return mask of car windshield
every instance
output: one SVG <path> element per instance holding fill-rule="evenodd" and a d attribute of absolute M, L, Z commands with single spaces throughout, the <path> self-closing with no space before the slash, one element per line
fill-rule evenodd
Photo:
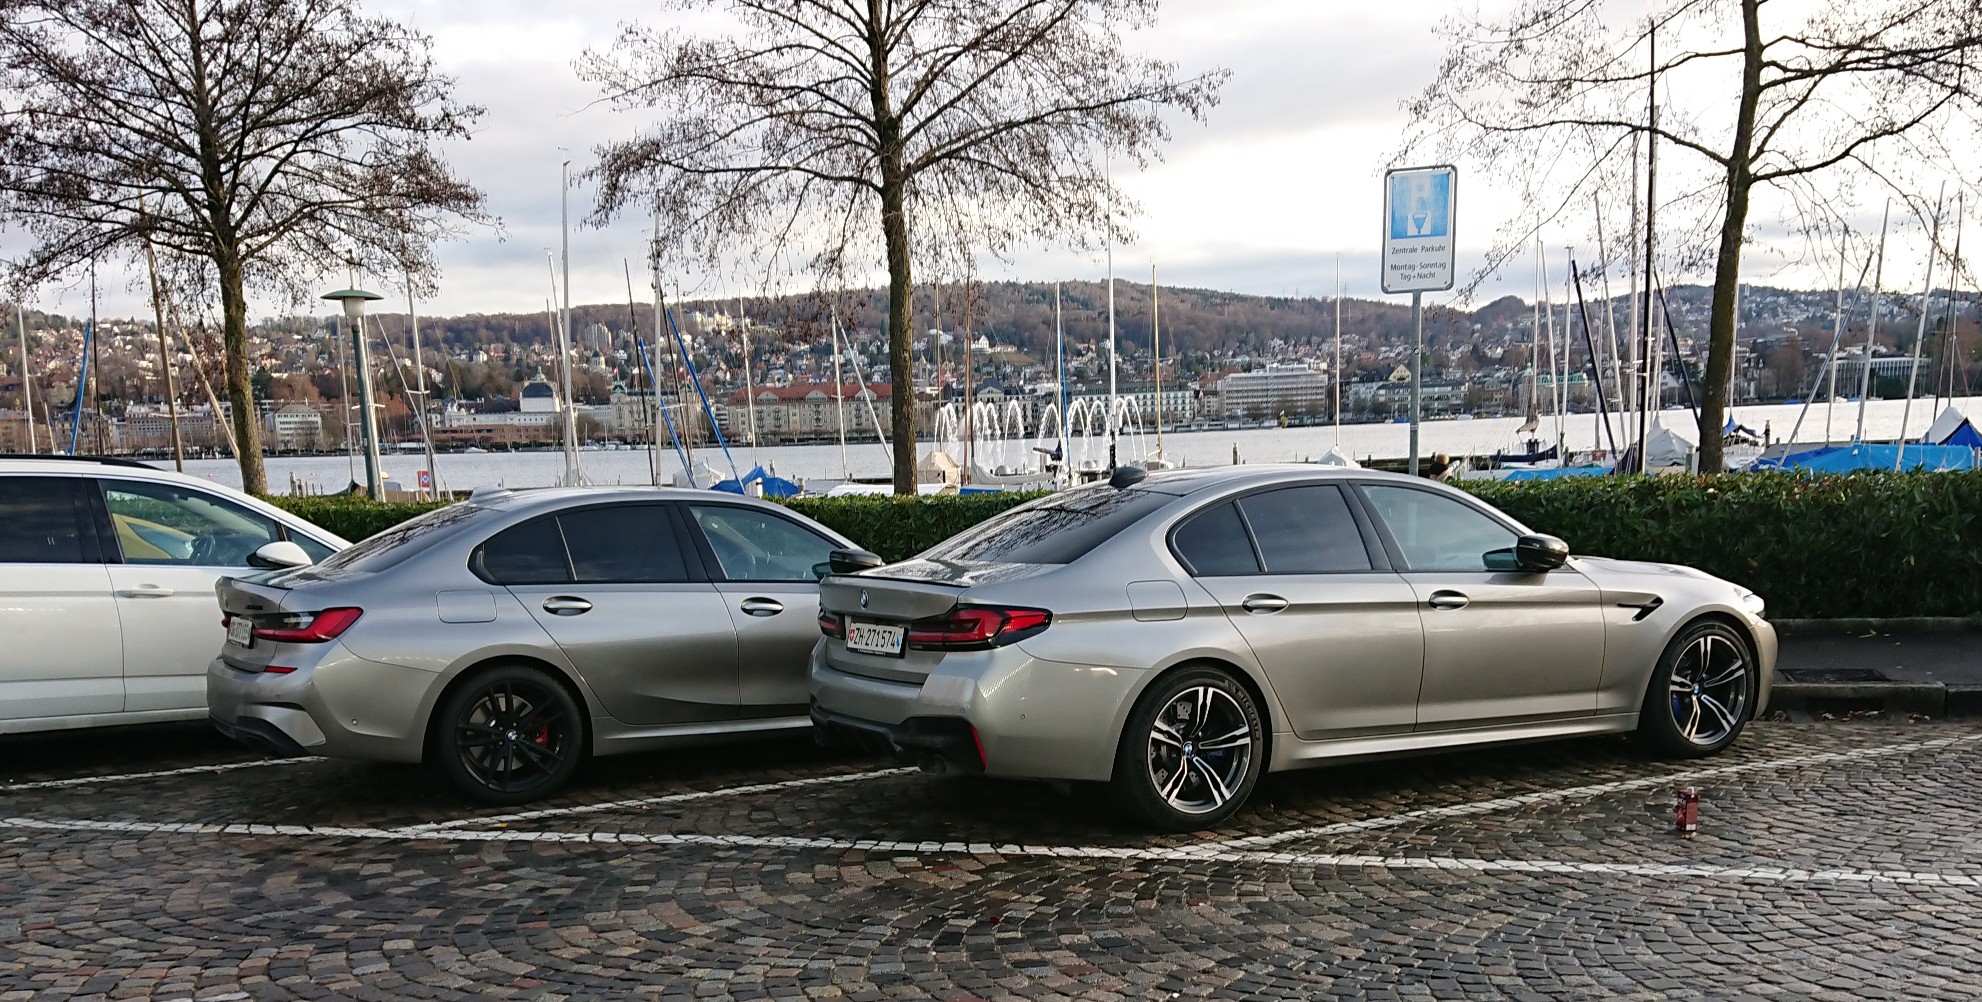
<path fill-rule="evenodd" d="M 352 546 L 334 554 L 321 563 L 292 572 L 284 577 L 292 581 L 330 580 L 386 570 L 421 552 L 450 535 L 452 528 L 486 509 L 464 502 L 437 509 L 368 537 Z"/>
<path fill-rule="evenodd" d="M 1043 564 L 1069 564 L 1123 529 L 1178 499 L 1173 495 L 1137 489 L 1119 489 L 1103 484 L 1064 491 L 996 516 L 941 543 L 920 555 L 922 560 L 956 562 L 1005 562 Z"/>

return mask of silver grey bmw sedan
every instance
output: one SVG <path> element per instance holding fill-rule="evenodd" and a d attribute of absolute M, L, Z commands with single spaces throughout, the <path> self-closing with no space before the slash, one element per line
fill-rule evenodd
<path fill-rule="evenodd" d="M 1464 493 L 1423 479 L 1310 465 L 1156 472 L 1060 492 L 997 516 L 905 562 L 826 577 L 822 584 L 821 642 L 811 657 L 811 716 L 821 740 L 884 748 L 928 766 L 999 776 L 1105 782 L 1124 810 L 1160 830 L 1213 826 L 1239 808 L 1264 773 L 1348 758 L 1587 734 L 1632 732 L 1654 752 L 1680 757 L 1708 755 L 1728 746 L 1766 702 L 1777 642 L 1755 593 L 1687 567 L 1579 556 Z"/>
<path fill-rule="evenodd" d="M 206 675 L 209 716 L 222 733 L 271 752 L 432 764 L 471 797 L 511 805 L 541 796 L 567 781 L 583 757 L 806 728 L 806 663 L 817 637 L 817 588 L 833 551 L 851 544 L 824 526 L 770 503 L 710 491 L 583 488 L 484 492 L 381 533 L 311 568 L 223 579 L 215 586 L 227 624 L 226 644 Z"/>

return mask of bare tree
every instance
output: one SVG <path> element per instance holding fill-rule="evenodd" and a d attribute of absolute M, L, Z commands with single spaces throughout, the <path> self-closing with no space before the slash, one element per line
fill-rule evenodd
<path fill-rule="evenodd" d="M 776 269 L 798 252 L 822 284 L 843 280 L 885 259 L 889 281 L 890 368 L 897 401 L 892 413 L 895 490 L 915 492 L 915 431 L 910 303 L 916 258 L 947 257 L 952 275 L 964 271 L 956 257 L 979 250 L 1000 254 L 1019 240 L 1048 239 L 1081 246 L 1104 234 L 1120 240 L 1122 204 L 1099 161 L 1104 150 L 1144 164 L 1169 135 L 1162 113 L 1169 108 L 1199 119 L 1215 101 L 1224 70 L 1179 80 L 1173 65 L 1129 53 L 1121 34 L 1153 22 L 1157 0 L 667 0 L 670 9 L 726 16 L 728 24 L 706 36 L 628 26 L 610 51 L 582 56 L 577 68 L 615 107 L 656 110 L 661 117 L 642 136 L 604 146 L 590 175 L 601 182 L 595 220 L 650 205 L 664 233 L 656 254 L 695 257 L 719 267 L 723 255 L 746 246 Z"/>
<path fill-rule="evenodd" d="M 29 228 L 38 242 L 17 277 L 37 282 L 76 262 L 152 245 L 212 264 L 221 304 L 226 386 L 245 490 L 267 490 L 249 368 L 246 295 L 251 287 L 298 292 L 301 283 L 350 258 L 376 271 L 398 271 L 411 253 L 426 261 L 425 248 L 454 218 L 485 219 L 482 194 L 453 174 L 431 144 L 464 135 L 481 110 L 452 100 L 452 81 L 434 69 L 429 38 L 387 19 L 365 17 L 347 0 L 0 0 L 0 192 L 6 217 Z"/>
<path fill-rule="evenodd" d="M 1505 18 L 1453 18 L 1439 27 L 1450 47 L 1434 83 L 1406 106 L 1413 118 L 1407 149 L 1472 159 L 1512 185 L 1546 223 L 1587 202 L 1592 187 L 1620 184 L 1619 160 L 1633 137 L 1649 136 L 1678 162 L 1660 161 L 1659 208 L 1689 204 L 1698 213 L 1668 231 L 1710 234 L 1711 242 L 1682 243 L 1674 259 L 1712 269 L 1713 287 L 1708 360 L 1699 421 L 1703 471 L 1722 469 L 1722 426 L 1734 356 L 1737 289 L 1755 194 L 1766 189 L 1778 196 L 1790 223 L 1808 233 L 1833 232 L 1857 185 L 1869 182 L 1910 196 L 1910 186 L 1944 172 L 1974 186 L 1973 153 L 1980 102 L 1974 87 L 1982 61 L 1982 6 L 1971 0 L 1816 0 L 1792 5 L 1753 0 L 1657 0 L 1650 20 L 1635 20 L 1643 6 L 1611 0 L 1521 0 Z M 1504 234 L 1488 265 L 1495 267 L 1533 239 L 1535 216 Z M 1659 94 L 1656 126 L 1646 113 L 1654 80 Z"/>

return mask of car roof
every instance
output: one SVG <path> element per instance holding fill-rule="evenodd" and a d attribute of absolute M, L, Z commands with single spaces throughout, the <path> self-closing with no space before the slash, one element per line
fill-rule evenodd
<path fill-rule="evenodd" d="M 477 506 L 500 510 L 517 510 L 559 506 L 574 502 L 603 502 L 645 500 L 651 501 L 692 499 L 758 503 L 766 503 L 746 496 L 702 489 L 639 485 L 611 486 L 499 488 L 481 488 L 472 493 L 468 500 Z"/>
<path fill-rule="evenodd" d="M 303 518 L 228 485 L 212 480 L 158 467 L 147 463 L 120 457 L 0 454 L 0 474 L 20 474 L 94 476 L 184 485 L 221 493 L 260 512 L 295 527 L 303 527 L 326 543 L 340 548 L 350 545 L 349 541 Z"/>
<path fill-rule="evenodd" d="M 1347 478 L 1389 480 L 1407 483 L 1433 483 L 1425 478 L 1368 469 L 1296 463 L 1280 463 L 1177 469 L 1152 472 L 1131 488 L 1183 496 L 1203 491 L 1294 480 Z"/>

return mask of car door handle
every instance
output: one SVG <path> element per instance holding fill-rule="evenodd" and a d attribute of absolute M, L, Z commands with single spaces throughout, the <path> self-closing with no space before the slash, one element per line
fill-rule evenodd
<path fill-rule="evenodd" d="M 121 597 L 144 598 L 159 598 L 170 597 L 175 593 L 173 589 L 151 584 L 144 584 L 118 590 L 116 594 Z"/>
<path fill-rule="evenodd" d="M 1434 609 L 1449 610 L 1464 608 L 1469 604 L 1469 598 L 1464 594 L 1452 591 L 1434 591 L 1428 599 L 1428 605 Z"/>
<path fill-rule="evenodd" d="M 541 605 L 547 611 L 560 616 L 573 615 L 578 615 L 588 611 L 593 608 L 593 604 L 587 600 L 581 598 L 569 596 L 555 596 L 545 600 Z"/>
<path fill-rule="evenodd" d="M 1289 604 L 1288 600 L 1276 595 L 1266 594 L 1254 594 L 1245 597 L 1242 601 L 1242 606 L 1246 611 L 1256 614 L 1271 614 L 1287 608 Z"/>
<path fill-rule="evenodd" d="M 747 614 L 760 617 L 776 615 L 784 610 L 782 603 L 772 599 L 760 597 L 752 597 L 744 600 L 740 605 L 741 610 Z"/>

